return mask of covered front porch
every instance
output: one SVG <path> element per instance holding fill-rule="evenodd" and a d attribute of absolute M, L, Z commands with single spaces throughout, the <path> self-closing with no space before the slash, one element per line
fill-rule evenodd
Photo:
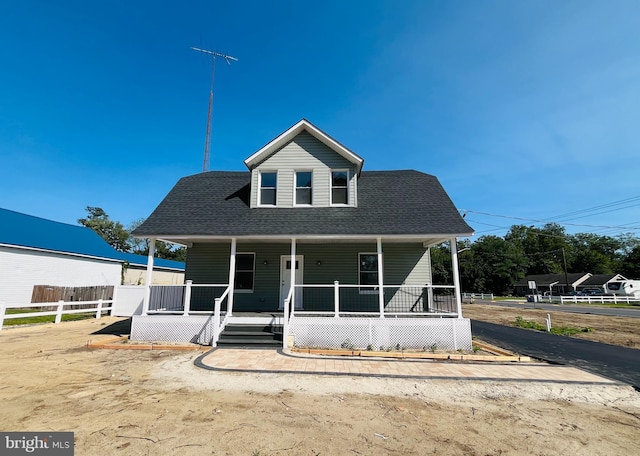
<path fill-rule="evenodd" d="M 371 239 L 245 239 L 232 238 L 228 240 L 191 239 L 186 275 L 190 279 L 183 285 L 148 285 L 141 315 L 133 316 L 132 339 L 189 341 L 216 346 L 221 333 L 230 324 L 274 324 L 282 327 L 284 348 L 292 345 L 325 348 L 351 346 L 361 348 L 373 347 L 377 349 L 397 346 L 409 348 L 471 349 L 470 322 L 462 317 L 455 237 L 447 239 L 451 245 L 454 284 L 432 284 L 429 248 L 444 239 L 377 238 Z M 153 255 L 150 251 L 148 273 L 152 275 Z"/>

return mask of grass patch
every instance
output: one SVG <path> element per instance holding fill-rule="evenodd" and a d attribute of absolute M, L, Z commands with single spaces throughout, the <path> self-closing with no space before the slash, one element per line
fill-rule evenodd
<path fill-rule="evenodd" d="M 6 319 L 4 321 L 4 326 L 9 326 L 30 324 L 51 323 L 55 321 L 55 315 L 48 316 L 40 316 Z M 74 321 L 83 320 L 91 318 L 95 318 L 96 312 L 92 312 L 71 314 L 62 314 L 62 321 Z M 7 309 L 6 315 L 16 314 L 33 313 L 42 311 L 38 309 Z"/>
<path fill-rule="evenodd" d="M 569 336 L 585 332 L 592 332 L 595 330 L 593 328 L 589 327 L 580 328 L 567 326 L 562 326 L 556 327 L 552 326 L 550 331 L 552 334 Z M 515 322 L 515 326 L 526 329 L 531 329 L 546 332 L 547 330 L 546 325 L 543 325 L 536 322 L 523 319 L 521 316 L 517 316 Z"/>

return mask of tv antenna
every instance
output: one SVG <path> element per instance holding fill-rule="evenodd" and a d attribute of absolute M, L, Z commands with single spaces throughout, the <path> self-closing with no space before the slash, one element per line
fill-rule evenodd
<path fill-rule="evenodd" d="M 194 47 L 190 49 L 210 55 L 211 55 L 212 61 L 212 67 L 210 88 L 208 112 L 205 143 L 204 149 L 203 172 L 209 171 L 208 170 L 210 159 L 210 146 L 211 138 L 212 116 L 213 95 L 214 79 L 216 57 L 222 58 L 230 65 L 232 60 L 234 61 L 238 61 L 238 59 L 234 57 L 220 53 Z"/>

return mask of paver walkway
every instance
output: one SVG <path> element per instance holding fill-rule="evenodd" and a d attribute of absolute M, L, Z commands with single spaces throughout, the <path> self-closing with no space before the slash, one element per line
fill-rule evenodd
<path fill-rule="evenodd" d="M 205 369 L 223 371 L 261 373 L 281 373 L 327 375 L 360 376 L 397 378 L 446 379 L 463 379 L 505 381 L 529 381 L 598 384 L 616 384 L 616 382 L 573 367 L 555 365 L 540 363 L 496 363 L 460 362 L 424 360 L 409 360 L 335 357 L 285 353 L 280 350 L 266 349 L 223 348 L 214 350 L 203 355 L 196 360 L 196 365 Z"/>

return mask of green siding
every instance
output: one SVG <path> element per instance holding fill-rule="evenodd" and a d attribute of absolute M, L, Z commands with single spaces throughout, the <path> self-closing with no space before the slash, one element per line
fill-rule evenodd
<path fill-rule="evenodd" d="M 259 171 L 278 171 L 277 196 L 277 206 L 284 207 L 294 207 L 295 171 L 313 171 L 312 197 L 313 205 L 323 207 L 330 206 L 331 178 L 331 169 L 349 169 L 350 180 L 349 185 L 349 205 L 356 206 L 356 191 L 357 179 L 355 175 L 356 169 L 354 165 L 346 159 L 308 133 L 304 132 L 298 135 L 289 143 L 268 157 L 253 170 L 252 177 L 251 207 L 257 207 L 259 187 Z"/>
<path fill-rule="evenodd" d="M 358 285 L 358 253 L 376 253 L 376 242 L 354 244 L 340 243 L 327 243 L 317 244 L 297 243 L 296 254 L 304 256 L 304 284 L 331 284 L 335 281 L 345 284 Z M 237 253 L 255 253 L 255 276 L 253 292 L 236 292 L 234 296 L 234 311 L 277 311 L 279 304 L 280 282 L 280 256 L 290 254 L 290 243 L 244 242 L 238 241 Z M 392 285 L 410 284 L 423 285 L 430 282 L 429 253 L 419 243 L 405 244 L 383 244 L 384 278 L 385 284 Z M 185 275 L 187 280 L 191 280 L 195 283 L 226 283 L 228 279 L 230 241 L 225 243 L 196 243 L 188 251 Z M 371 296 L 372 301 L 378 298 Z"/>

